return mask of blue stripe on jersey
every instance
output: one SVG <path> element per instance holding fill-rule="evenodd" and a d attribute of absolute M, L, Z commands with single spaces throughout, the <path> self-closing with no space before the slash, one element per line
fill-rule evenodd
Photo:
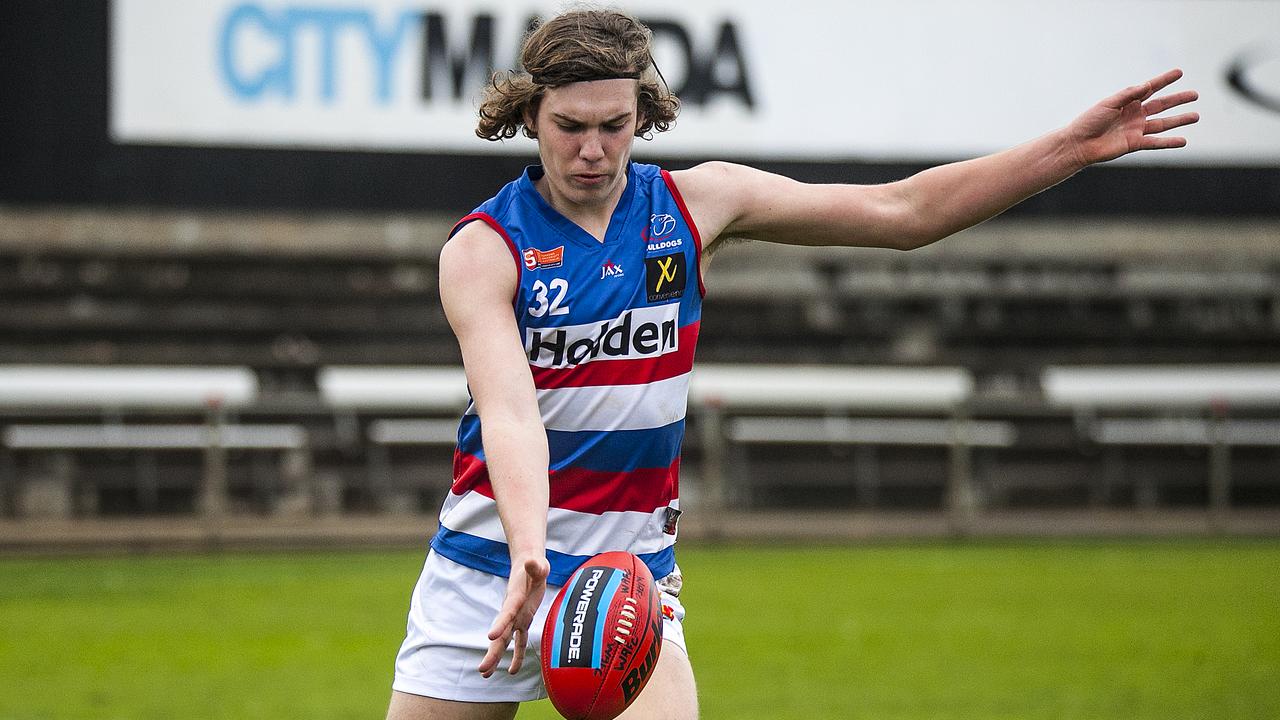
<path fill-rule="evenodd" d="M 485 461 L 482 444 L 480 419 L 478 415 L 464 414 L 460 420 L 457 438 L 457 448 L 460 452 L 472 455 Z"/>
<path fill-rule="evenodd" d="M 661 427 L 637 430 L 597 431 L 547 431 L 551 472 L 572 466 L 594 471 L 625 472 L 643 468 L 669 467 L 679 455 L 685 428 L 684 419 Z M 475 415 L 465 415 L 461 421 L 458 439 L 458 448 L 460 452 L 484 459 L 481 441 L 480 418 Z"/>
<path fill-rule="evenodd" d="M 625 472 L 643 468 L 658 468 L 670 466 L 679 455 L 686 422 L 682 420 L 657 428 L 640 430 L 596 431 L 569 432 L 565 431 L 547 431 L 550 459 L 550 469 L 554 471 L 573 466 L 589 470 Z"/>
<path fill-rule="evenodd" d="M 441 525 L 430 546 L 442 556 L 465 566 L 502 577 L 510 576 L 510 563 L 508 546 L 504 543 L 451 530 Z M 558 552 L 548 549 L 546 554 L 551 566 L 550 573 L 547 581 L 549 585 L 563 585 L 567 583 L 575 571 L 592 556 L 588 555 L 578 556 Z M 660 551 L 638 555 L 649 569 L 654 578 L 661 578 L 671 573 L 675 565 L 674 545 Z"/>

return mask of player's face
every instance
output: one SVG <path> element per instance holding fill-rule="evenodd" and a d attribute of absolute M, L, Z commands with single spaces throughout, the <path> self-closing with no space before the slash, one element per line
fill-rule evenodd
<path fill-rule="evenodd" d="M 603 204 L 616 200 L 625 187 L 626 172 L 637 122 L 637 97 L 638 81 L 631 79 L 611 79 L 576 83 L 546 90 L 532 126 L 537 136 L 541 159 L 553 204 L 562 202 L 577 206 Z"/>

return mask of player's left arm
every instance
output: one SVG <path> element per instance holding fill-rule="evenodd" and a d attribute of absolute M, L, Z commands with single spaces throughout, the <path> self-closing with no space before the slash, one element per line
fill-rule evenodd
<path fill-rule="evenodd" d="M 924 246 L 997 215 L 1017 203 L 1064 180 L 1089 165 L 1110 160 L 1135 151 L 1182 147 L 1187 143 L 1184 137 L 1163 135 L 1167 131 L 1199 121 L 1194 111 L 1166 117 L 1155 116 L 1198 99 L 1194 90 L 1155 96 L 1183 74 L 1173 69 L 1145 83 L 1129 87 L 1097 103 L 1065 127 L 1018 146 L 988 156 L 931 168 L 900 181 L 881 185 L 808 184 L 741 165 L 713 162 L 673 174 L 709 247 L 717 237 L 738 237 L 790 244 L 885 247 L 906 250 Z"/>

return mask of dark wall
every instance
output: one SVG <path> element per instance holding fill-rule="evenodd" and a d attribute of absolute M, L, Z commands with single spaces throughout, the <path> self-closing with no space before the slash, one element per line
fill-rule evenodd
<path fill-rule="evenodd" d="M 439 210 L 457 213 L 471 208 L 516 174 L 531 158 L 380 152 L 338 152 L 119 145 L 108 140 L 108 3 L 103 0 L 7 0 L 0 9 L 0 202 L 24 204 L 111 204 L 164 207 L 385 211 Z M 1280 168 L 1181 167 L 1177 168 L 1097 167 L 1025 203 L 1013 212 L 1024 215 L 1169 214 L 1189 216 L 1280 215 Z M 748 158 L 732 158 L 809 181 L 878 183 L 896 179 L 923 167 L 914 165 L 753 162 Z M 693 163 L 687 159 L 663 163 L 676 169 Z"/>

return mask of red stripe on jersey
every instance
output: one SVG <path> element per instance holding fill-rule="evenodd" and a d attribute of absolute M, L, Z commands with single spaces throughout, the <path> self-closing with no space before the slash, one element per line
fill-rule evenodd
<path fill-rule="evenodd" d="M 701 272 L 702 242 L 698 229 L 671 174 L 665 170 L 660 170 L 661 177 L 668 188 L 693 236 L 696 250 L 695 257 L 695 264 L 697 273 L 700 296 L 705 297 L 706 291 Z"/>
<path fill-rule="evenodd" d="M 453 459 L 453 482 L 451 488 L 452 494 L 461 495 L 473 489 L 482 482 L 487 486 L 489 482 L 488 480 L 486 463 L 478 457 L 455 449 Z"/>
<path fill-rule="evenodd" d="M 698 320 L 679 329 L 679 351 L 655 357 L 629 360 L 596 360 L 568 368 L 544 368 L 531 365 L 530 369 L 537 389 L 549 389 L 575 387 L 646 384 L 679 376 L 691 371 L 700 324 Z"/>
<path fill-rule="evenodd" d="M 679 461 L 678 457 L 668 468 L 643 468 L 627 472 L 608 472 L 569 468 L 549 473 L 550 507 L 593 514 L 622 511 L 650 512 L 667 504 L 678 495 L 678 481 Z M 452 491 L 456 496 L 472 490 L 493 500 L 494 494 L 485 463 L 476 456 L 455 452 L 455 480 Z"/>
<path fill-rule="evenodd" d="M 666 468 L 642 468 L 628 472 L 602 472 L 572 468 L 550 473 L 550 507 L 596 514 L 612 511 L 638 511 L 647 513 L 666 505 L 675 497 L 679 464 L 679 458 Z"/>

